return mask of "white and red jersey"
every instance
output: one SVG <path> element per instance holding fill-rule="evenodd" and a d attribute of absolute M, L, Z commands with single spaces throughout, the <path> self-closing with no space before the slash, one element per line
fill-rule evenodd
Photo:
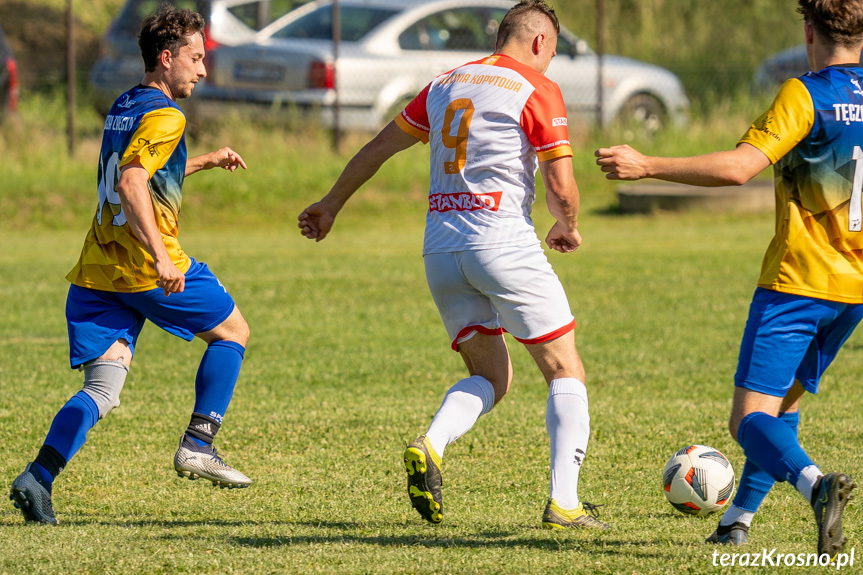
<path fill-rule="evenodd" d="M 535 197 L 535 175 L 539 161 L 572 155 L 568 134 L 566 110 L 559 87 L 539 72 L 505 55 L 494 55 L 438 76 L 394 120 L 404 131 L 430 144 L 430 178 L 429 205 L 423 254 L 487 248 L 530 245 L 539 242 L 530 216 Z"/>

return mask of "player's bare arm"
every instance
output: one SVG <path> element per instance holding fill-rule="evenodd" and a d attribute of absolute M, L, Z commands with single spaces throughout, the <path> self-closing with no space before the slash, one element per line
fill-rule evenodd
<path fill-rule="evenodd" d="M 747 143 L 741 143 L 733 150 L 715 152 L 697 156 L 672 158 L 646 156 L 627 145 L 619 145 L 608 148 L 601 148 L 595 152 L 596 161 L 609 180 L 635 180 L 650 178 L 685 184 L 710 187 L 736 185 L 741 185 L 747 182 L 770 165 L 770 161 L 762 151 Z"/>
<path fill-rule="evenodd" d="M 549 211 L 556 221 L 546 237 L 546 243 L 550 248 L 563 253 L 569 253 L 578 248 L 582 241 L 580 234 L 577 228 L 580 199 L 578 187 L 573 175 L 571 157 L 566 156 L 540 162 L 540 169 L 546 190 L 546 200 Z"/>
<path fill-rule="evenodd" d="M 247 169 L 247 166 L 242 157 L 229 147 L 225 147 L 216 151 L 191 158 L 187 160 L 185 172 L 185 177 L 202 170 L 207 170 L 218 167 L 222 168 L 228 171 L 233 172 L 240 168 Z"/>
<path fill-rule="evenodd" d="M 336 216 L 351 196 L 367 181 L 372 177 L 387 160 L 397 153 L 410 147 L 420 140 L 406 133 L 393 122 L 390 122 L 378 135 L 367 144 L 350 160 L 334 185 L 326 196 L 303 211 L 298 217 L 298 226 L 305 237 L 319 241 L 323 240 L 331 229 Z"/>
<path fill-rule="evenodd" d="M 165 295 L 182 292 L 185 286 L 185 276 L 175 265 L 169 256 L 155 218 L 152 201 L 147 183 L 150 177 L 148 173 L 136 159 L 122 168 L 116 189 L 120 197 L 122 209 L 132 230 L 154 260 L 156 271 L 159 277 L 157 284 L 163 289 Z"/>

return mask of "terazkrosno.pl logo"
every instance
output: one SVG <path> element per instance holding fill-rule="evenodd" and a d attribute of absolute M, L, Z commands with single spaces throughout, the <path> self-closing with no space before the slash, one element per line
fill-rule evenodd
<path fill-rule="evenodd" d="M 776 567 L 815 567 L 832 568 L 838 570 L 848 567 L 853 568 L 855 564 L 855 549 L 853 548 L 847 553 L 839 553 L 833 559 L 827 554 L 807 553 L 780 553 L 775 548 L 770 550 L 764 549 L 759 553 L 722 553 L 718 550 L 714 550 L 711 557 L 713 566 L 720 567 L 734 566 L 739 567 L 767 568 Z"/>

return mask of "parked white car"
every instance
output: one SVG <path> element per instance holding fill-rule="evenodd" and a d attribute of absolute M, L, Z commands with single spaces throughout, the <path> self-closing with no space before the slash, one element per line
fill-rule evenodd
<path fill-rule="evenodd" d="M 343 128 L 377 129 L 387 122 L 436 75 L 493 53 L 498 24 L 514 3 L 506 0 L 437 0 L 426 2 L 411 0 L 340 0 L 341 37 L 339 58 L 335 61 L 332 37 L 333 1 L 319 0 L 297 8 L 263 29 L 252 43 L 221 47 L 211 54 L 207 80 L 195 91 L 199 102 L 210 101 L 253 102 L 273 107 L 294 106 L 319 110 L 326 125 L 332 123 L 332 110 L 338 96 Z M 584 41 L 562 28 L 557 52 L 546 74 L 560 85 L 571 116 L 579 116 L 591 121 L 597 119 L 598 102 L 602 101 L 602 119 L 605 124 L 619 119 L 634 121 L 651 131 L 668 123 L 684 125 L 689 103 L 678 77 L 661 67 L 618 56 L 603 56 L 601 101 L 599 93 L 598 57 Z"/>

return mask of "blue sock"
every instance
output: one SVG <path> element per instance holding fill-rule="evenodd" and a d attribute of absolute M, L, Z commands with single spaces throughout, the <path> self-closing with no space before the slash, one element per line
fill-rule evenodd
<path fill-rule="evenodd" d="M 93 399 L 84 391 L 80 391 L 67 401 L 54 418 L 44 443 L 53 448 L 68 462 L 77 452 L 85 442 L 88 431 L 98 422 L 99 418 L 98 408 Z"/>
<path fill-rule="evenodd" d="M 740 477 L 738 488 L 733 501 L 734 506 L 749 512 L 756 512 L 775 482 L 771 476 L 754 464 L 751 460 L 747 459 Z M 793 412 L 783 412 L 779 414 L 779 419 L 785 422 L 797 437 L 799 422 L 799 411 Z"/>
<path fill-rule="evenodd" d="M 738 440 L 747 458 L 777 481 L 787 481 L 795 487 L 801 471 L 814 463 L 799 444 L 795 433 L 790 426 L 779 419 L 762 412 L 753 412 L 744 417 L 738 428 Z"/>
<path fill-rule="evenodd" d="M 234 389 L 243 359 L 245 348 L 236 342 L 220 340 L 210 343 L 202 358 L 197 374 L 195 385 L 196 398 L 193 411 L 209 417 L 220 424 L 232 398 Z"/>
<path fill-rule="evenodd" d="M 34 469 L 39 475 L 42 480 L 46 483 L 53 483 L 54 477 L 47 469 L 37 462 L 33 462 L 31 469 Z"/>

